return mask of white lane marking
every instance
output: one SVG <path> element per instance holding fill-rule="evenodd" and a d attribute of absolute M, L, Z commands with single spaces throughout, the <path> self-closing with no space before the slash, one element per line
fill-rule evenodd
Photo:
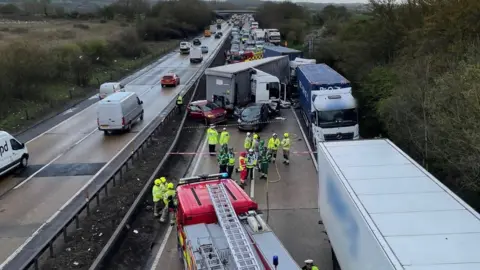
<path fill-rule="evenodd" d="M 293 107 L 290 108 L 296 120 L 301 132 L 305 143 L 310 154 L 312 161 L 317 172 L 318 172 L 318 167 L 315 156 L 314 155 L 312 149 L 310 145 L 307 137 L 304 131 L 300 121 L 293 108 Z"/>
<path fill-rule="evenodd" d="M 57 211 L 45 222 L 19 247 L 0 265 L 0 270 L 2 269 L 21 252 L 30 241 L 49 223 L 66 207 L 81 193 L 89 186 L 98 175 L 102 172 L 104 168 L 108 167 L 116 158 L 128 148 L 130 144 L 136 137 L 135 137 L 127 143 L 111 160 L 80 189 L 77 192 L 74 196 L 73 196 Z M 137 134 L 141 134 L 148 125 L 145 125 Z M 55 128 L 56 126 L 38 136 L 36 137 L 40 137 L 44 134 L 47 133 Z M 198 168 L 200 162 L 197 159 L 197 163 L 194 168 Z M 196 73 L 190 78 L 193 79 Z M 60 126 L 63 122 L 56 125 Z M 223 42 L 223 39 L 220 39 L 220 42 Z M 219 48 L 217 46 L 215 49 Z M 93 103 L 90 107 L 94 105 Z M 34 139 L 30 140 L 33 141 Z"/>
<path fill-rule="evenodd" d="M 14 189 L 17 189 L 24 185 L 24 184 L 28 182 L 35 177 L 35 176 L 57 160 L 71 150 L 76 146 L 85 140 L 97 131 L 97 129 L 95 129 L 82 138 L 76 142 L 70 147 L 46 164 L 34 173 L 20 183 L 15 186 Z"/>
<path fill-rule="evenodd" d="M 154 261 L 152 265 L 151 270 L 156 270 L 168 240 L 170 235 L 172 232 L 172 227 L 174 226 L 169 226 L 169 227 L 163 239 L 159 249 L 155 257 Z M 197 175 L 196 174 L 199 168 L 203 156 L 201 154 L 197 154 L 195 158 L 196 158 L 196 160 L 195 164 L 191 173 L 191 176 Z M 207 139 L 206 137 L 201 147 L 197 153 L 202 153 L 204 152 L 207 145 Z"/>
<path fill-rule="evenodd" d="M 95 94 L 96 95 L 91 96 L 88 100 L 99 99 L 99 95 Z"/>
<path fill-rule="evenodd" d="M 71 108 L 67 110 L 62 113 L 63 116 L 74 112 L 74 110 L 75 109 Z"/>

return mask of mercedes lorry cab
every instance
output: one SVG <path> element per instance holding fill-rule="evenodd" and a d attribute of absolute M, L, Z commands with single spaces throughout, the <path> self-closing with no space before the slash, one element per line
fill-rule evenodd
<path fill-rule="evenodd" d="M 18 140 L 9 133 L 4 131 L 0 131 L 0 176 L 6 175 L 7 173 L 11 172 L 17 168 L 24 168 L 28 166 L 29 153 L 26 145 Z"/>
<path fill-rule="evenodd" d="M 97 110 L 97 121 L 98 129 L 104 131 L 106 135 L 114 131 L 130 131 L 135 122 L 138 120 L 142 121 L 144 117 L 143 101 L 140 100 L 136 93 L 132 92 L 120 92 L 112 95 L 99 102 Z"/>

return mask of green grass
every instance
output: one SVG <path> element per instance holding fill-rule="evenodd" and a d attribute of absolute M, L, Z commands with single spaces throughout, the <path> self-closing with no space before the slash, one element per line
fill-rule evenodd
<path fill-rule="evenodd" d="M 41 90 L 44 96 L 43 101 L 24 101 L 18 100 L 9 102 L 6 116 L 0 118 L 0 130 L 4 130 L 13 133 L 23 130 L 63 109 L 68 106 L 79 102 L 95 94 L 100 84 L 109 81 L 116 81 L 153 62 L 166 53 L 172 50 L 178 45 L 178 41 L 174 40 L 165 42 L 158 42 L 149 46 L 151 50 L 149 54 L 134 60 L 126 59 L 118 59 L 115 65 L 109 67 L 97 68 L 93 71 L 89 86 L 84 88 L 76 86 L 70 83 L 59 83 L 42 86 Z M 2 103 L 0 106 L 6 106 Z"/>

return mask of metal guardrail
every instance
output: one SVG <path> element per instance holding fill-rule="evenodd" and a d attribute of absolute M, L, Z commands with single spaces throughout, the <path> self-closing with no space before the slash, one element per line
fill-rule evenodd
<path fill-rule="evenodd" d="M 92 182 L 94 192 L 90 194 L 80 194 L 68 205 L 57 213 L 40 232 L 32 236 L 28 243 L 1 269 L 4 270 L 19 270 L 30 269 L 33 265 L 33 269 L 40 270 L 40 259 L 45 252 L 49 252 L 50 257 L 55 257 L 54 246 L 55 241 L 62 235 L 64 239 L 64 243 L 68 243 L 68 228 L 74 224 L 75 229 L 79 229 L 81 216 L 85 214 L 89 217 L 93 208 L 91 203 L 95 202 L 97 206 L 101 203 L 101 196 L 109 196 L 109 184 L 115 187 L 132 165 L 134 161 L 139 159 L 140 155 L 145 151 L 154 138 L 162 129 L 166 122 L 170 120 L 177 111 L 174 98 L 159 116 L 147 125 L 144 133 L 139 135 L 141 143 L 135 146 L 135 139 L 128 145 L 133 144 L 132 146 L 125 149 L 133 149 L 130 154 L 126 153 L 119 155 L 118 159 L 124 157 L 120 164 L 116 166 L 112 173 L 108 175 L 99 174 L 96 180 L 101 180 Z M 219 53 L 217 52 L 202 69 L 198 70 L 184 89 L 188 89 L 179 95 L 183 95 L 184 100 L 190 100 L 193 96 L 192 86 L 200 79 L 205 69 L 209 67 Z M 222 48 L 228 37 L 228 32 L 214 50 Z M 181 128 L 177 132 L 177 136 L 180 134 Z"/>

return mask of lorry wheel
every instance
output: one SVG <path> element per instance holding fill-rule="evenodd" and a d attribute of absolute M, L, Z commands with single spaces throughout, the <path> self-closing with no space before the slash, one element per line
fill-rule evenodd
<path fill-rule="evenodd" d="M 104 135 L 107 136 L 109 135 L 109 131 L 105 130 L 104 131 Z"/>
<path fill-rule="evenodd" d="M 20 164 L 21 168 L 26 168 L 28 165 L 28 158 L 27 156 L 23 156 L 21 159 Z"/>
<path fill-rule="evenodd" d="M 163 84 L 161 85 L 163 89 L 164 88 L 167 86 Z"/>

